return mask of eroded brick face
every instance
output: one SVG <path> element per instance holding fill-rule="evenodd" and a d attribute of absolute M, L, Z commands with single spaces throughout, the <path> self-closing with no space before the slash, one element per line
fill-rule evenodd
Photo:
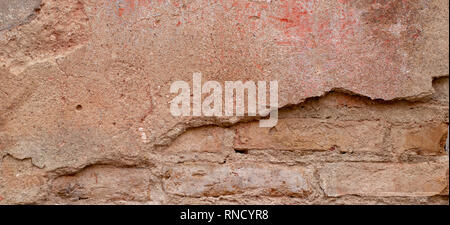
<path fill-rule="evenodd" d="M 397 1 L 393 0 L 358 1 L 354 0 L 274 0 L 270 1 L 220 0 L 167 1 L 55 0 L 0 1 L 0 204 L 391 204 L 448 204 L 448 154 L 444 150 L 449 121 L 448 0 Z M 223 84 L 227 81 L 279 81 L 279 121 L 275 127 L 261 128 L 256 117 L 175 117 L 170 112 L 170 102 L 176 95 L 170 93 L 170 85 L 175 81 L 192 82 L 192 73 L 201 72 L 204 81 L 213 80 Z"/>
<path fill-rule="evenodd" d="M 307 168 L 297 167 L 283 167 L 265 164 L 255 165 L 236 164 L 230 165 L 221 165 L 194 164 L 186 166 L 170 168 L 166 173 L 167 178 L 164 181 L 165 190 L 170 194 L 191 197 L 218 197 L 226 195 L 249 194 L 258 196 L 289 197 L 296 197 L 305 198 L 313 192 L 311 184 L 312 178 L 312 171 Z"/>
<path fill-rule="evenodd" d="M 423 196 L 448 195 L 448 179 L 446 179 L 448 172 L 448 158 L 444 158 L 432 163 L 418 163 L 410 164 L 406 163 L 402 164 L 394 163 L 335 163 L 328 164 L 319 171 L 320 175 L 321 185 L 324 189 L 325 195 L 335 197 L 349 195 L 372 196 L 398 196 L 402 197 L 407 196 Z"/>
<path fill-rule="evenodd" d="M 321 151 L 332 151 L 338 149 L 343 152 L 366 151 L 382 151 L 382 148 L 386 131 L 385 128 L 387 126 L 376 121 L 366 121 L 362 122 L 354 121 L 338 122 L 336 123 L 329 120 L 311 119 L 281 119 L 275 127 L 271 128 L 261 128 L 258 123 L 251 123 L 238 126 L 236 130 L 235 148 L 243 150 L 258 149 L 295 150 L 312 151 L 318 150 Z"/>

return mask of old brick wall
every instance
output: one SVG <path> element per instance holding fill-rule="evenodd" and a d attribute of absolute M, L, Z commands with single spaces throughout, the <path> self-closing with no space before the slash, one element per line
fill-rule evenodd
<path fill-rule="evenodd" d="M 448 133 L 449 115 L 449 43 L 448 0 L 423 0 L 411 1 L 389 0 L 148 0 L 0 0 L 0 204 L 449 204 L 449 158 L 444 147 Z M 170 114 L 170 84 L 178 80 L 191 81 L 194 72 L 202 72 L 204 80 L 226 81 L 243 80 L 279 80 L 280 108 L 278 125 L 271 128 L 260 128 L 257 117 L 175 117 Z"/>

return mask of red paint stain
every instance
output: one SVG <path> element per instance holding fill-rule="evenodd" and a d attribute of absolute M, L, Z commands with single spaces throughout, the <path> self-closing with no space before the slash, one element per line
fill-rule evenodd
<path fill-rule="evenodd" d="M 264 73 L 263 67 L 259 64 L 255 62 L 256 63 L 254 63 L 256 68 L 261 72 Z"/>
<path fill-rule="evenodd" d="M 123 8 L 118 8 L 118 16 L 122 17 L 125 11 L 125 9 Z"/>
<path fill-rule="evenodd" d="M 279 18 L 271 16 L 271 18 L 272 18 L 281 22 L 289 23 L 293 23 L 293 21 L 286 18 Z"/>
<path fill-rule="evenodd" d="M 333 44 L 339 44 L 345 39 L 352 38 L 355 33 L 355 27 L 358 26 L 355 14 L 344 6 L 347 1 L 340 0 L 337 8 L 327 13 L 323 12 L 316 12 L 319 5 L 319 0 L 281 0 L 281 11 L 276 14 L 277 15 L 270 16 L 271 22 L 275 28 L 281 30 L 285 36 L 284 40 L 276 42 L 282 45 L 289 45 L 310 48 L 315 48 L 320 45 Z"/>
<path fill-rule="evenodd" d="M 141 7 L 153 8 L 160 7 L 175 7 L 179 10 L 194 9 L 201 14 L 201 18 L 216 17 L 215 30 L 224 31 L 214 36 L 215 42 L 220 44 L 220 40 L 233 40 L 237 42 L 247 40 L 258 35 L 263 35 L 262 30 L 274 31 L 273 42 L 287 51 L 292 55 L 301 56 L 292 68 L 292 74 L 317 74 L 313 76 L 308 76 L 311 80 L 302 80 L 310 89 L 304 92 L 313 95 L 317 90 L 322 89 L 322 80 L 316 78 L 323 74 L 338 71 L 342 83 L 346 83 L 359 89 L 371 89 L 363 86 L 360 81 L 365 79 L 385 83 L 389 78 L 393 82 L 399 82 L 397 74 L 401 74 L 397 50 L 402 40 L 389 33 L 389 26 L 396 23 L 399 16 L 407 15 L 411 11 L 408 7 L 408 1 L 400 0 L 375 0 L 362 4 L 358 4 L 350 0 L 336 0 L 328 2 L 324 0 L 283 0 L 268 2 L 241 0 L 200 0 L 191 4 L 193 8 L 189 9 L 190 4 L 183 1 L 151 0 L 133 1 L 127 0 L 119 7 L 118 15 L 122 17 L 130 15 Z M 217 48 L 206 61 L 225 65 L 230 55 L 238 55 L 254 59 L 255 63 L 263 61 L 254 55 L 254 51 L 242 47 L 232 52 L 228 49 Z M 200 23 L 195 15 L 187 13 L 179 13 L 182 15 L 170 24 L 178 26 L 189 23 Z M 410 28 L 408 32 L 408 38 L 413 41 L 420 38 L 421 30 Z M 374 75 L 384 70 L 390 77 L 386 78 Z M 263 71 L 261 64 L 253 63 L 256 70 Z M 318 56 L 317 62 L 311 62 L 309 55 Z M 368 44 L 370 49 L 364 49 Z M 366 37 L 361 36 L 362 31 Z M 364 40 L 360 38 L 370 37 Z M 321 68 L 311 68 L 316 66 Z"/>
<path fill-rule="evenodd" d="M 116 12 L 117 16 L 122 17 L 126 16 L 131 15 L 141 8 L 144 8 L 151 9 L 151 5 L 155 3 L 159 5 L 165 1 L 167 0 L 156 0 L 158 1 L 152 0 L 111 0 L 115 5 L 117 7 Z"/>
<path fill-rule="evenodd" d="M 307 34 L 312 32 L 314 23 L 313 16 L 316 0 L 304 0 L 300 1 L 290 0 L 282 0 L 281 9 L 282 7 L 282 13 L 280 18 L 275 17 L 277 21 L 283 22 L 278 26 L 283 29 L 285 33 L 288 37 L 303 37 Z"/>

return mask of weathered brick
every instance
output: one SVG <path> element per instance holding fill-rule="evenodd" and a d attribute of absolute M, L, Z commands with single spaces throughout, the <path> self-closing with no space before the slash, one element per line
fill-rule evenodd
<path fill-rule="evenodd" d="M 386 197 L 403 196 L 419 197 L 420 196 L 433 196 L 443 194 L 448 195 L 448 183 L 449 185 L 448 174 L 449 168 L 447 156 L 438 162 L 429 162 L 413 164 L 389 163 L 333 163 L 325 165 L 319 172 L 320 176 L 320 184 L 327 196 L 336 197 L 348 195 L 371 196 L 382 196 Z"/>
<path fill-rule="evenodd" d="M 174 140 L 169 147 L 163 149 L 159 152 L 165 160 L 175 162 L 199 160 L 206 161 L 223 162 L 228 154 L 233 153 L 233 142 L 234 134 L 233 130 L 219 127 L 203 127 L 200 128 L 189 130 Z"/>
<path fill-rule="evenodd" d="M 168 148 L 163 151 L 173 153 L 190 152 L 202 152 L 219 153 L 228 150 L 232 149 L 233 133 L 232 131 L 227 129 L 216 127 L 204 127 L 191 130 L 183 134 L 176 139 Z"/>
<path fill-rule="evenodd" d="M 406 125 L 393 127 L 391 133 L 393 144 L 394 151 L 400 153 L 407 151 L 414 151 L 418 154 L 423 155 L 436 155 L 445 153 L 444 147 L 448 132 L 448 124 L 444 123 L 426 123 L 424 124 L 414 125 L 410 126 Z"/>
<path fill-rule="evenodd" d="M 332 150 L 337 147 L 342 151 L 377 151 L 382 147 L 384 138 L 385 128 L 380 122 L 372 121 L 338 121 L 311 119 L 300 119 L 293 118 L 289 119 L 284 119 L 279 121 L 277 126 L 273 128 L 260 128 L 258 123 L 254 123 L 244 124 L 237 127 L 235 142 L 235 149 L 265 149 L 288 150 Z"/>
<path fill-rule="evenodd" d="M 226 165 L 198 164 L 193 164 L 174 167 L 167 171 L 166 178 L 164 182 L 165 190 L 170 194 L 193 197 L 230 195 L 243 193 L 258 196 L 288 196 L 305 197 L 312 193 L 312 187 L 310 183 L 312 178 L 312 172 L 309 168 L 266 165 L 262 164 L 258 165 L 240 164 Z"/>
<path fill-rule="evenodd" d="M 146 201 L 159 200 L 158 191 L 153 184 L 152 180 L 152 176 L 148 170 L 135 168 L 119 168 L 104 166 L 96 166 L 85 169 L 73 176 L 65 176 L 57 178 L 52 184 L 52 190 L 59 198 L 74 200 L 81 200 L 85 199 L 101 201 L 116 201 L 120 200 L 135 201 Z"/>

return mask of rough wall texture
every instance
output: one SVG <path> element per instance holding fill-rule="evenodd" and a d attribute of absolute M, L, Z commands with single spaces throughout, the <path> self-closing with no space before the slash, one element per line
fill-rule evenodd
<path fill-rule="evenodd" d="M 0 204 L 449 204 L 449 159 L 444 147 L 449 120 L 449 43 L 448 0 L 154 0 L 0 0 Z M 168 104 L 174 95 L 169 92 L 170 83 L 179 80 L 191 81 L 193 72 L 201 72 L 205 80 L 225 81 L 242 80 L 279 80 L 280 119 L 276 127 L 260 128 L 255 117 L 172 117 Z"/>

